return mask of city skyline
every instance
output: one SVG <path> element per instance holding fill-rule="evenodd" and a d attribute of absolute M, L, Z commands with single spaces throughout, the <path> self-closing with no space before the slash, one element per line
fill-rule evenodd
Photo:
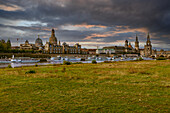
<path fill-rule="evenodd" d="M 135 38 L 137 33 L 139 39 L 140 49 L 145 45 L 148 32 L 150 33 L 151 37 L 151 41 L 153 45 L 153 48 L 160 49 L 170 49 L 170 32 L 169 34 L 170 26 L 170 9 L 168 5 L 170 1 L 166 0 L 163 3 L 159 0 L 152 0 L 148 1 L 146 0 L 140 1 L 128 0 L 130 1 L 122 0 L 98 0 L 100 1 L 90 0 L 85 1 L 83 0 L 76 0 L 76 2 L 73 0 L 40 0 L 32 0 L 28 1 L 24 0 L 20 1 L 21 0 L 12 1 L 14 0 L 8 0 L 4 1 L 0 1 L 0 38 L 5 40 L 10 39 L 13 45 L 17 45 L 17 38 L 20 38 L 19 43 L 23 43 L 28 39 L 30 43 L 34 43 L 39 34 L 43 41 L 43 45 L 49 39 L 50 35 L 51 29 L 54 28 L 56 32 L 56 37 L 62 42 L 66 42 L 71 45 L 72 45 L 78 42 L 84 47 L 89 48 L 93 48 L 97 46 L 101 47 L 105 46 L 120 45 L 124 45 L 124 40 L 129 40 L 134 47 Z"/>

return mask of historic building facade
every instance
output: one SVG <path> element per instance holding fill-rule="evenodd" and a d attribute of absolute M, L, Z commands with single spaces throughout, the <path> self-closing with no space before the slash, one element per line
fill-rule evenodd
<path fill-rule="evenodd" d="M 146 56 L 147 57 L 152 55 L 152 47 L 150 39 L 150 36 L 148 32 L 148 34 L 146 44 L 144 47 L 144 56 Z"/>
<path fill-rule="evenodd" d="M 104 47 L 101 49 L 97 49 L 96 52 L 98 54 L 117 54 L 132 53 L 138 53 L 138 49 L 137 51 L 136 49 L 132 47 L 131 43 L 128 43 L 128 40 L 125 40 L 125 46 L 110 46 Z"/>
<path fill-rule="evenodd" d="M 25 44 L 20 44 L 20 50 L 35 50 L 36 48 L 35 44 L 30 44 L 28 40 L 27 41 L 26 39 Z"/>
<path fill-rule="evenodd" d="M 73 46 L 69 46 L 65 41 L 61 46 L 60 41 L 58 43 L 56 36 L 55 38 L 55 33 L 54 29 L 52 29 L 51 36 L 49 39 L 49 42 L 46 42 L 44 50 L 44 53 L 57 54 L 81 54 L 81 45 L 78 44 L 78 43 Z"/>
<path fill-rule="evenodd" d="M 44 46 L 43 48 L 43 44 L 42 39 L 39 38 L 39 34 L 38 37 L 35 41 L 35 46 L 37 50 L 43 50 Z"/>
<path fill-rule="evenodd" d="M 20 44 L 20 48 L 19 46 L 20 50 L 43 50 L 44 47 L 43 44 L 42 40 L 39 38 L 39 34 L 38 37 L 35 41 L 35 44 L 30 44 L 28 40 L 26 40 L 24 44 Z"/>
<path fill-rule="evenodd" d="M 150 35 L 148 34 L 147 38 L 146 45 L 144 45 L 144 49 L 140 49 L 139 46 L 138 36 L 136 35 L 135 47 L 133 48 L 130 42 L 129 44 L 127 39 L 126 41 L 125 39 L 125 45 L 123 46 L 111 46 L 103 47 L 102 49 L 98 49 L 96 50 L 96 54 L 123 54 L 121 53 L 126 54 L 130 53 L 141 54 L 139 55 L 147 57 L 152 56 L 156 56 L 157 53 L 155 52 L 157 51 L 152 49 L 152 45 L 150 39 Z"/>

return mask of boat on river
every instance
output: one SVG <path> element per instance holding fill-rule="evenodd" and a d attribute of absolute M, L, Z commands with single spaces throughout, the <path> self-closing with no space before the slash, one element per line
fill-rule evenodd
<path fill-rule="evenodd" d="M 106 57 L 106 59 L 110 61 L 111 59 L 112 61 L 112 57 Z"/>
<path fill-rule="evenodd" d="M 29 63 L 40 62 L 40 60 L 38 59 L 36 59 L 28 57 L 14 57 L 14 56 L 13 54 L 11 61 L 13 63 Z"/>
<path fill-rule="evenodd" d="M 7 59 L 0 59 L 0 63 L 11 63 L 11 60 Z"/>
<path fill-rule="evenodd" d="M 73 58 L 69 58 L 69 61 L 81 61 L 81 58 L 77 57 Z"/>
<path fill-rule="evenodd" d="M 65 59 L 60 56 L 56 56 L 58 57 L 51 57 L 51 59 L 49 60 L 54 61 L 63 61 Z"/>

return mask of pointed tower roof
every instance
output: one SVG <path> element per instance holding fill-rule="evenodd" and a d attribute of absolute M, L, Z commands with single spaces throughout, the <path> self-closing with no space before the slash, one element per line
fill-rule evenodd
<path fill-rule="evenodd" d="M 138 37 L 136 33 L 136 41 L 138 41 Z"/>
<path fill-rule="evenodd" d="M 150 36 L 148 31 L 147 41 L 150 41 Z"/>
<path fill-rule="evenodd" d="M 138 42 L 138 37 L 136 33 L 136 42 Z"/>

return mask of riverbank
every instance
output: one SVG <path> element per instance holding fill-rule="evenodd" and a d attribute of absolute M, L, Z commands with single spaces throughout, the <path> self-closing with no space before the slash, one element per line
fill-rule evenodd
<path fill-rule="evenodd" d="M 161 61 L 129 61 L 109 63 L 87 64 L 79 64 L 63 65 L 57 64 L 53 65 L 24 67 L 16 68 L 10 68 L 0 69 L 0 112 L 169 112 L 170 110 L 170 89 L 169 91 L 170 85 L 170 60 L 163 60 Z"/>

